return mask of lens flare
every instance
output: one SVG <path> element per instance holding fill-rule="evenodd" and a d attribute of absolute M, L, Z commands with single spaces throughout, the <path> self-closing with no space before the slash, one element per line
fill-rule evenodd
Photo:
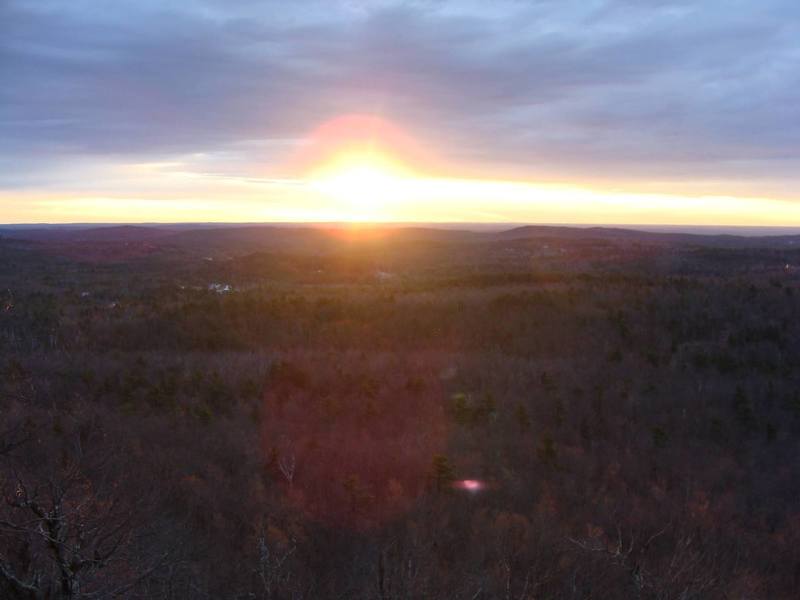
<path fill-rule="evenodd" d="M 454 487 L 458 489 L 464 490 L 471 493 L 476 493 L 485 489 L 485 485 L 482 481 L 473 479 L 466 479 L 455 482 Z"/>

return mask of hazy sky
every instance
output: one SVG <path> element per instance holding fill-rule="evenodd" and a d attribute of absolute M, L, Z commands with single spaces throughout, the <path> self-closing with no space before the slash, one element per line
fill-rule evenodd
<path fill-rule="evenodd" d="M 378 219 L 557 222 L 746 223 L 800 225 L 800 5 L 797 0 L 600 0 L 452 1 L 94 0 L 0 0 L 0 222 L 101 221 Z M 309 148 L 325 146 L 324 161 L 369 136 L 402 174 L 353 170 L 339 187 L 319 185 L 309 173 Z"/>

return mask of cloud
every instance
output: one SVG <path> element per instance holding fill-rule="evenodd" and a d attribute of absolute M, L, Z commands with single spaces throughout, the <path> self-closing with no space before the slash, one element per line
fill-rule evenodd
<path fill-rule="evenodd" d="M 524 178 L 561 176 L 578 180 L 776 180 L 796 182 L 800 162 L 800 6 L 792 0 L 647 1 L 620 0 L 508 2 L 256 2 L 120 0 L 114 3 L 7 0 L 0 9 L 0 71 L 6 84 L 0 88 L 0 187 L 31 186 L 55 170 L 61 178 L 74 161 L 127 162 L 190 160 L 192 155 L 226 155 L 225 170 L 247 173 L 260 163 L 279 163 L 282 140 L 299 140 L 323 120 L 345 113 L 376 113 L 405 127 L 450 161 L 479 175 L 501 174 Z"/>

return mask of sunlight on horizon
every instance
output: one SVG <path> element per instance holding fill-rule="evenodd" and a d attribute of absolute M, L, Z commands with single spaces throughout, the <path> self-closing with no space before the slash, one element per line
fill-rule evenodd
<path fill-rule="evenodd" d="M 349 216 L 343 220 L 377 221 L 386 219 L 393 205 L 403 201 L 408 182 L 416 179 L 412 173 L 398 161 L 382 153 L 372 151 L 364 152 L 348 152 L 338 154 L 326 164 L 313 170 L 304 180 L 304 184 L 312 191 L 331 198 L 342 205 L 342 213 Z"/>
<path fill-rule="evenodd" d="M 511 222 L 581 224 L 726 225 L 800 225 L 800 204 L 780 199 L 723 194 L 689 195 L 635 191 L 635 186 L 620 184 L 617 189 L 605 189 L 567 182 L 558 183 L 442 175 L 436 173 L 449 172 L 432 152 L 395 124 L 372 115 L 343 115 L 320 124 L 286 161 L 269 166 L 278 174 L 271 177 L 218 173 L 186 160 L 133 163 L 115 168 L 102 184 L 88 172 L 80 189 L 41 193 L 0 194 L 0 201 L 13 202 L 17 207 L 6 217 L 7 222 L 165 222 L 178 221 L 261 222 Z"/>
<path fill-rule="evenodd" d="M 415 177 L 374 168 L 356 165 L 341 171 L 310 179 L 265 179 L 222 177 L 200 174 L 182 173 L 179 184 L 173 185 L 175 176 L 167 176 L 169 192 L 154 198 L 152 194 L 132 196 L 119 192 L 85 195 L 74 193 L 63 195 L 22 194 L 10 196 L 10 200 L 22 199 L 5 221 L 10 223 L 127 222 L 363 222 L 504 222 L 590 224 L 716 225 L 788 226 L 800 225 L 800 205 L 789 201 L 766 198 L 726 196 L 688 196 L 594 190 L 574 185 L 540 184 L 516 181 Z"/>

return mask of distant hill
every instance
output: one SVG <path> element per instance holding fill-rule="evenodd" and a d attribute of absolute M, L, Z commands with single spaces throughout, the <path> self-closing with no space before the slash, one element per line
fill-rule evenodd
<path fill-rule="evenodd" d="M 0 229 L 0 235 L 10 239 L 22 239 L 34 241 L 49 242 L 115 242 L 148 241 L 170 235 L 174 232 L 169 229 L 136 225 L 115 225 L 117 226 L 79 227 L 5 228 Z"/>
<path fill-rule="evenodd" d="M 0 228 L 0 239 L 27 241 L 59 254 L 74 256 L 93 256 L 100 252 L 123 256 L 133 253 L 152 254 L 168 249 L 201 256 L 239 256 L 250 253 L 279 251 L 318 254 L 345 247 L 410 247 L 414 245 L 523 243 L 527 240 L 601 241 L 620 245 L 639 244 L 654 246 L 686 246 L 732 248 L 800 248 L 800 235 L 767 235 L 757 236 L 636 230 L 620 227 L 529 225 L 494 231 L 483 228 L 473 231 L 467 223 L 464 228 L 417 225 L 317 225 L 258 224 L 252 225 L 198 224 L 193 228 L 186 224 L 160 225 L 130 225 L 11 227 Z M 113 252 L 114 246 L 120 246 L 120 252 Z"/>
<path fill-rule="evenodd" d="M 535 238 L 595 239 L 650 243 L 675 244 L 723 247 L 782 247 L 800 245 L 800 235 L 749 236 L 726 234 L 711 234 L 668 232 L 655 232 L 621 228 L 601 227 L 538 226 L 534 225 L 514 228 L 494 234 L 495 239 L 511 240 Z"/>

